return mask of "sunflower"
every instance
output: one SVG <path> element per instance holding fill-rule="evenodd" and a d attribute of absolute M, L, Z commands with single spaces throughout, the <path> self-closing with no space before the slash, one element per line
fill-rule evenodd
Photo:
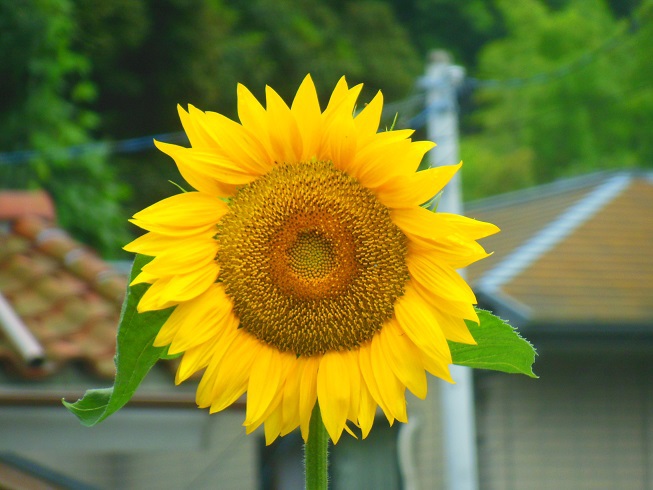
<path fill-rule="evenodd" d="M 311 413 L 317 403 L 330 438 L 337 443 L 349 420 L 367 437 L 378 405 L 390 423 L 407 421 L 405 388 L 420 398 L 427 396 L 426 372 L 451 382 L 449 341 L 474 344 L 464 320 L 477 321 L 474 294 L 456 270 L 488 255 L 475 240 L 498 231 L 493 225 L 450 214 L 431 212 L 423 207 L 451 178 L 461 165 L 416 170 L 434 143 L 410 140 L 413 130 L 378 131 L 383 102 L 380 91 L 356 116 L 353 111 L 362 85 L 349 88 L 343 76 L 322 112 L 313 81 L 307 75 L 289 107 L 272 88 L 266 87 L 266 108 L 242 85 L 238 85 L 238 123 L 218 113 L 177 108 L 192 148 L 157 142 L 157 148 L 173 158 L 183 178 L 196 190 L 171 196 L 135 214 L 132 222 L 149 232 L 127 245 L 124 249 L 153 257 L 132 283 L 151 283 L 137 307 L 140 312 L 175 307 L 154 341 L 154 346 L 167 346 L 170 354 L 183 353 L 176 376 L 177 384 L 203 369 L 196 396 L 197 405 L 213 413 L 225 409 L 247 392 L 245 426 L 248 434 L 263 424 L 267 444 L 299 427 L 306 441 Z"/>

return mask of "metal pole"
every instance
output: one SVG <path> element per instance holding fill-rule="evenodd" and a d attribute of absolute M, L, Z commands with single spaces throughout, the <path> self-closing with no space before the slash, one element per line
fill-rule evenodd
<path fill-rule="evenodd" d="M 31 367 L 41 366 L 45 358 L 45 354 L 42 347 L 8 302 L 0 292 L 0 329 L 15 348 L 26 363 Z"/>
<path fill-rule="evenodd" d="M 473 379 L 471 369 L 453 365 L 450 372 L 457 384 L 441 383 L 442 408 L 447 489 L 452 490 L 477 490 L 478 486 L 474 397 L 473 388 Z M 427 102 L 428 116 L 427 137 L 438 145 L 431 153 L 430 166 L 458 164 L 459 160 L 458 133 L 458 113 L 456 90 L 464 79 L 464 69 L 451 63 L 451 56 L 446 51 L 436 51 L 431 54 L 425 77 L 421 81 L 422 85 L 427 91 Z M 458 214 L 462 213 L 461 179 L 459 172 L 447 186 L 438 203 L 438 211 Z"/>

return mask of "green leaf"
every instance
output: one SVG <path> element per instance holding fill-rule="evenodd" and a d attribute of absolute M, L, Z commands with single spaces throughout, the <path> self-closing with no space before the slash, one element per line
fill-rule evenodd
<path fill-rule="evenodd" d="M 83 398 L 74 403 L 63 401 L 64 406 L 79 418 L 82 424 L 89 427 L 97 424 L 124 406 L 131 398 L 146 375 L 159 358 L 166 355 L 167 348 L 152 346 L 153 342 L 162 325 L 172 312 L 172 308 L 166 310 L 138 313 L 135 307 L 149 287 L 149 284 L 138 284 L 128 288 L 126 300 L 123 305 L 117 337 L 116 368 L 116 375 L 113 388 L 95 389 L 87 390 Z M 137 255 L 132 268 L 130 282 L 136 277 L 144 265 L 151 261 L 152 257 Z"/>
<path fill-rule="evenodd" d="M 184 352 L 182 352 L 175 354 L 171 354 L 168 352 L 170 345 L 169 345 L 165 347 L 164 347 L 162 353 L 161 351 L 160 359 L 167 360 L 171 360 L 176 359 L 182 356 Z"/>
<path fill-rule="evenodd" d="M 476 368 L 486 369 L 512 373 L 524 374 L 533 378 L 537 378 L 532 369 L 536 354 L 535 350 L 529 342 L 520 336 L 514 328 L 504 321 L 485 310 L 477 309 L 480 325 L 468 321 L 467 324 L 478 345 L 470 345 L 453 342 L 449 342 L 454 364 Z"/>

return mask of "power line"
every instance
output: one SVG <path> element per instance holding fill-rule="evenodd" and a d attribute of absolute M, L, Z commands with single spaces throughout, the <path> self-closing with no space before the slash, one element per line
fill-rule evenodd
<path fill-rule="evenodd" d="M 503 79 L 481 79 L 473 77 L 465 77 L 461 92 L 479 88 L 500 89 L 509 89 L 538 84 L 544 84 L 561 79 L 596 61 L 601 54 L 613 49 L 622 43 L 625 39 L 639 30 L 643 20 L 647 20 L 648 14 L 640 19 L 631 19 L 629 28 L 607 40 L 596 48 L 582 55 L 574 61 L 553 70 L 528 76 Z M 68 147 L 51 149 L 52 153 L 59 157 L 72 159 L 81 155 L 92 153 L 125 154 L 150 150 L 154 148 L 153 140 L 177 143 L 187 143 L 188 139 L 184 132 L 171 132 L 127 139 L 111 142 L 94 142 Z M 421 91 L 406 98 L 386 104 L 383 111 L 383 118 L 390 118 L 397 114 L 401 115 L 397 127 L 420 129 L 425 126 L 429 114 L 439 108 L 430 106 L 423 107 L 425 100 L 425 92 Z M 47 152 L 36 150 L 22 150 L 18 151 L 0 153 L 0 166 L 26 163 Z"/>
<path fill-rule="evenodd" d="M 113 142 L 94 142 L 49 150 L 58 157 L 72 159 L 85 154 L 96 153 L 133 153 L 150 150 L 154 148 L 153 140 L 175 143 L 187 143 L 188 140 L 184 132 L 171 132 L 121 140 Z M 26 163 L 33 159 L 45 154 L 46 151 L 32 150 L 19 151 L 0 153 L 0 165 L 9 165 Z"/>
<path fill-rule="evenodd" d="M 525 86 L 540 84 L 544 84 L 561 79 L 595 62 L 602 54 L 615 48 L 621 44 L 640 29 L 643 21 L 647 21 L 652 9 L 650 9 L 640 18 L 631 18 L 628 28 L 614 35 L 595 48 L 583 54 L 575 60 L 567 64 L 552 70 L 524 77 L 518 77 L 503 79 L 480 79 L 472 77 L 467 77 L 463 89 L 467 90 L 479 88 L 501 89 L 506 88 L 517 88 Z"/>

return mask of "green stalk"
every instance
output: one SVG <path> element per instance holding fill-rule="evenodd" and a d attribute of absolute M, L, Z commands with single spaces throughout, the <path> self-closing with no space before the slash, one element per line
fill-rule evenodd
<path fill-rule="evenodd" d="M 305 452 L 305 476 L 306 490 L 327 490 L 328 482 L 328 447 L 329 437 L 323 422 L 318 404 L 316 403 L 312 413 L 309 429 L 309 436 L 304 448 Z"/>

